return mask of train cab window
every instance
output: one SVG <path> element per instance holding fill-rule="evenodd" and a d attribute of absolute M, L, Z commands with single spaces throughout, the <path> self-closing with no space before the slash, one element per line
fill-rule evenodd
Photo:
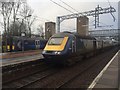
<path fill-rule="evenodd" d="M 51 38 L 48 43 L 48 45 L 60 45 L 62 42 L 64 38 L 60 37 L 62 38 L 57 38 L 53 37 L 55 38 Z"/>

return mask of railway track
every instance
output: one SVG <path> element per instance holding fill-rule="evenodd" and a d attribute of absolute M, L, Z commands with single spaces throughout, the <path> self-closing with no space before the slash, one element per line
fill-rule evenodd
<path fill-rule="evenodd" d="M 10 88 L 19 88 L 20 89 L 30 85 L 38 81 L 39 80 L 41 80 L 57 72 L 58 72 L 58 71 L 54 69 L 55 70 L 51 69 L 47 68 L 48 69 L 45 69 L 36 73 L 23 77 L 18 79 L 11 82 L 11 84 L 7 83 L 7 85 L 6 85 L 2 88 L 6 88 L 10 86 Z M 13 84 L 12 86 L 10 85 Z"/>
<path fill-rule="evenodd" d="M 95 59 L 97 58 L 92 58 L 91 57 L 92 61 L 96 60 L 96 62 L 93 62 L 95 63 L 88 65 L 90 66 L 87 66 L 80 72 L 75 76 L 63 84 L 58 87 L 59 88 L 82 88 L 87 89 L 88 87 L 94 79 L 99 73 L 103 68 L 109 61 L 114 55 L 116 53 L 110 52 L 108 53 L 104 53 L 106 54 L 102 57 L 98 56 L 98 58 L 97 56 L 98 60 Z M 110 55 L 112 56 L 109 56 Z M 106 57 L 107 56 L 109 57 Z"/>
<path fill-rule="evenodd" d="M 70 82 L 71 82 L 76 78 L 79 76 L 80 76 L 84 73 L 90 70 L 88 69 L 93 67 L 94 68 L 95 68 L 94 65 L 98 65 L 97 62 L 98 61 L 104 59 L 105 59 L 106 56 L 103 57 L 99 56 L 99 58 L 96 62 L 96 58 L 93 60 L 93 58 L 89 61 L 95 61 L 91 63 L 90 64 L 87 60 L 83 62 L 81 63 L 83 64 L 79 63 L 75 66 L 69 69 L 65 69 L 65 70 L 58 73 L 53 76 L 48 77 L 42 81 L 40 81 L 32 85 L 33 86 L 25 87 L 28 88 L 36 87 L 39 88 L 62 88 L 66 85 L 67 85 L 69 86 L 66 88 L 71 88 L 69 87 L 74 88 L 72 87 L 76 88 L 76 87 L 68 85 L 68 84 L 70 84 Z M 87 83 L 86 87 L 83 88 L 87 88 L 88 84 Z M 81 84 L 77 84 L 77 86 L 81 86 L 79 85 Z M 80 79 L 83 81 L 84 81 L 82 78 Z M 54 78 L 54 77 L 58 77 L 59 78 Z M 88 75 L 90 74 L 88 73 L 87 73 Z M 107 53 L 106 55 L 108 55 Z M 47 84 L 46 82 L 47 80 Z M 85 82 L 87 82 L 86 80 Z M 80 88 L 82 87 L 78 87 Z M 109 58 L 110 60 L 110 57 Z M 89 83 L 90 85 L 90 82 Z M 40 86 L 37 86 L 38 85 Z"/>
<path fill-rule="evenodd" d="M 113 49 L 108 51 L 96 56 L 96 57 L 87 58 L 86 60 L 83 60 L 77 63 L 70 67 L 63 67 L 59 68 L 55 67 L 50 67 L 45 70 L 39 71 L 33 74 L 30 74 L 24 77 L 22 77 L 18 79 L 11 81 L 8 82 L 3 84 L 3 88 L 35 88 L 87 88 L 92 81 L 98 74 L 102 69 L 108 62 L 110 60 L 117 50 L 118 49 Z"/>
<path fill-rule="evenodd" d="M 44 59 L 39 59 L 35 61 L 33 61 L 25 62 L 17 64 L 15 64 L 4 66 L 2 68 L 2 73 L 6 73 L 18 70 L 22 68 L 23 68 L 34 65 L 41 64 L 42 64 Z"/>
<path fill-rule="evenodd" d="M 30 75 L 45 69 L 48 68 L 43 62 L 43 58 L 42 60 L 38 60 L 29 62 L 23 63 L 12 65 L 6 66 L 2 68 L 2 73 L 3 83 L 8 83 L 12 81 L 16 80 L 22 77 L 24 77 L 28 75 Z"/>

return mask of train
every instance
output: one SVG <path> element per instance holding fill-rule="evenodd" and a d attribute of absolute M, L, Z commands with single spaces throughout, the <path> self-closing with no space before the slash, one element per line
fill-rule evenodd
<path fill-rule="evenodd" d="M 2 42 L 2 46 L 3 50 L 2 48 L 3 52 L 8 51 L 6 52 L 11 52 L 24 51 L 31 50 L 44 49 L 45 46 L 48 40 L 44 39 L 40 37 L 35 37 L 31 38 L 27 37 L 13 36 L 9 38 L 5 38 L 7 39 L 7 47 L 4 40 Z"/>
<path fill-rule="evenodd" d="M 101 40 L 97 40 L 95 37 L 87 36 L 80 35 L 77 33 L 65 32 L 62 32 L 55 34 L 52 36 L 51 36 L 46 45 L 42 53 L 43 57 L 47 59 L 45 60 L 50 60 L 50 62 L 66 63 L 68 59 L 68 58 L 79 57 L 85 57 L 87 55 L 94 55 L 98 50 L 102 50 L 113 45 L 109 43 L 109 42 Z"/>

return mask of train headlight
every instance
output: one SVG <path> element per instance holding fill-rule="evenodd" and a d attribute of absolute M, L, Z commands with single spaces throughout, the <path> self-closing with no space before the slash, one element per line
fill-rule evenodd
<path fill-rule="evenodd" d="M 61 52 L 56 52 L 59 54 L 61 54 Z"/>
<path fill-rule="evenodd" d="M 55 54 L 60 54 L 62 52 L 55 51 Z"/>
<path fill-rule="evenodd" d="M 55 54 L 57 54 L 57 51 L 55 51 Z"/>
<path fill-rule="evenodd" d="M 42 51 L 42 53 L 46 53 L 46 51 Z"/>

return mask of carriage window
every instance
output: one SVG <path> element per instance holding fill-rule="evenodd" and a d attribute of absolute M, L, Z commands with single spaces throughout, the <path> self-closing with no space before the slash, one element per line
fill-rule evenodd
<path fill-rule="evenodd" d="M 40 43 L 38 39 L 38 41 L 38 46 Z"/>
<path fill-rule="evenodd" d="M 48 45 L 60 45 L 62 42 L 64 38 L 51 38 L 48 43 Z"/>
<path fill-rule="evenodd" d="M 38 41 L 36 39 L 35 44 L 36 45 L 38 45 Z"/>
<path fill-rule="evenodd" d="M 38 45 L 38 41 L 36 41 L 36 45 Z"/>

